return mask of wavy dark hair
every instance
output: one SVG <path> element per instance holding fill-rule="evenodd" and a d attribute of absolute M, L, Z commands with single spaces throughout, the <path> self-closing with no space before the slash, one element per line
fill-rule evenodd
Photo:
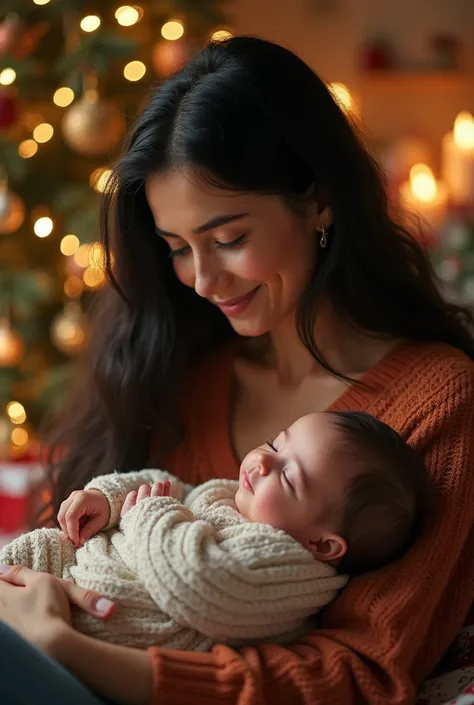
<path fill-rule="evenodd" d="M 93 476 L 115 469 L 122 472 L 148 465 L 152 437 L 161 438 L 155 463 L 178 441 L 178 391 L 189 362 L 235 335 L 221 311 L 178 282 L 168 256 L 168 245 L 157 236 L 143 186 L 150 175 L 184 165 L 212 184 L 245 192 L 280 195 L 290 207 L 299 208 L 312 197 L 321 206 L 329 205 L 333 214 L 329 243 L 301 299 L 297 316 L 299 336 L 314 358 L 333 374 L 338 374 L 323 357 L 314 338 L 314 323 L 318 303 L 324 296 L 346 320 L 369 334 L 424 341 L 444 341 L 474 357 L 474 343 L 468 326 L 472 323 L 468 311 L 442 299 L 424 252 L 406 230 L 391 219 L 382 175 L 359 135 L 322 80 L 297 56 L 279 45 L 252 37 L 239 37 L 208 45 L 185 67 L 156 89 L 130 134 L 104 196 L 101 217 L 101 238 L 106 251 L 108 285 L 97 300 L 90 346 L 76 389 L 51 438 L 51 475 L 54 512 L 65 497 Z"/>

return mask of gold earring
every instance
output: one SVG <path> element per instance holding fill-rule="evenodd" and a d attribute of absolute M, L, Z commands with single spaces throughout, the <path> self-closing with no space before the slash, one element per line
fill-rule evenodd
<path fill-rule="evenodd" d="M 321 231 L 320 246 L 321 248 L 325 248 L 327 245 L 327 241 L 326 230 L 323 224 L 321 227 Z"/>

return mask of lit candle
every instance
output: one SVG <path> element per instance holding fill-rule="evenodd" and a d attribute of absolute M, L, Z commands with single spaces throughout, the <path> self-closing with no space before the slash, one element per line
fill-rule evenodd
<path fill-rule="evenodd" d="M 450 199 L 453 203 L 463 205 L 474 202 L 474 118 L 468 111 L 462 111 L 456 118 L 453 130 L 445 135 L 442 142 L 442 172 L 444 181 L 448 184 Z"/>
<path fill-rule="evenodd" d="M 448 190 L 447 186 L 444 182 L 436 180 L 430 168 L 424 164 L 415 164 L 410 171 L 409 180 L 403 183 L 400 188 L 400 196 L 403 206 L 416 214 L 425 221 L 432 230 L 437 230 L 442 224 L 445 217 L 448 198 Z"/>

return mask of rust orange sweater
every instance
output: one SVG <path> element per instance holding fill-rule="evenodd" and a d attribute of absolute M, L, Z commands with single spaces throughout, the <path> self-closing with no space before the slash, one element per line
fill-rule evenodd
<path fill-rule="evenodd" d="M 321 629 L 288 647 L 269 644 L 237 651 L 218 645 L 209 653 L 194 653 L 153 648 L 154 688 L 153 705 L 375 705 L 409 705 L 414 702 L 417 685 L 427 676 L 452 641 L 472 602 L 474 577 L 474 363 L 450 346 L 407 343 L 395 349 L 363 377 L 370 389 L 348 388 L 331 408 L 364 410 L 387 422 L 424 455 L 441 497 L 429 531 L 403 560 L 381 571 L 355 578 L 336 601 L 325 610 Z M 229 437 L 229 396 L 232 356 L 228 349 L 200 364 L 186 393 L 187 436 L 166 468 L 186 481 L 196 483 L 214 477 L 237 478 L 238 468 Z"/>

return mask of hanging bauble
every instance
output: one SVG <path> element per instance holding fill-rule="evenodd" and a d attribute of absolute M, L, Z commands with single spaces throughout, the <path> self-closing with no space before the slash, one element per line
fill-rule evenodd
<path fill-rule="evenodd" d="M 20 197 L 8 190 L 5 194 L 0 194 L 0 235 L 8 235 L 17 231 L 23 223 L 25 218 L 25 207 Z"/>
<path fill-rule="evenodd" d="M 167 78 L 184 66 L 190 56 L 191 48 L 188 40 L 184 37 L 175 41 L 162 39 L 157 41 L 152 50 L 152 61 L 153 67 L 158 76 L 162 78 Z"/>
<path fill-rule="evenodd" d="M 13 367 L 21 361 L 24 351 L 24 342 L 20 335 L 13 330 L 12 329 L 7 318 L 0 318 L 0 367 Z"/>
<path fill-rule="evenodd" d="M 12 126 L 16 121 L 19 116 L 20 110 L 18 101 L 15 95 L 11 92 L 3 89 L 0 93 L 0 129 L 6 129 Z"/>
<path fill-rule="evenodd" d="M 58 315 L 54 318 L 51 328 L 51 337 L 53 342 L 58 349 L 65 354 L 70 355 L 74 355 L 80 352 L 86 342 L 87 334 L 87 320 L 83 313 L 79 302 L 75 301 L 69 301 Z"/>
<path fill-rule="evenodd" d="M 87 91 L 82 98 L 72 105 L 64 116 L 62 124 L 62 131 L 65 142 L 72 150 L 83 156 L 94 157 L 105 155 L 115 148 L 125 133 L 126 127 L 125 120 L 120 110 L 114 103 L 100 99 L 96 91 Z"/>

